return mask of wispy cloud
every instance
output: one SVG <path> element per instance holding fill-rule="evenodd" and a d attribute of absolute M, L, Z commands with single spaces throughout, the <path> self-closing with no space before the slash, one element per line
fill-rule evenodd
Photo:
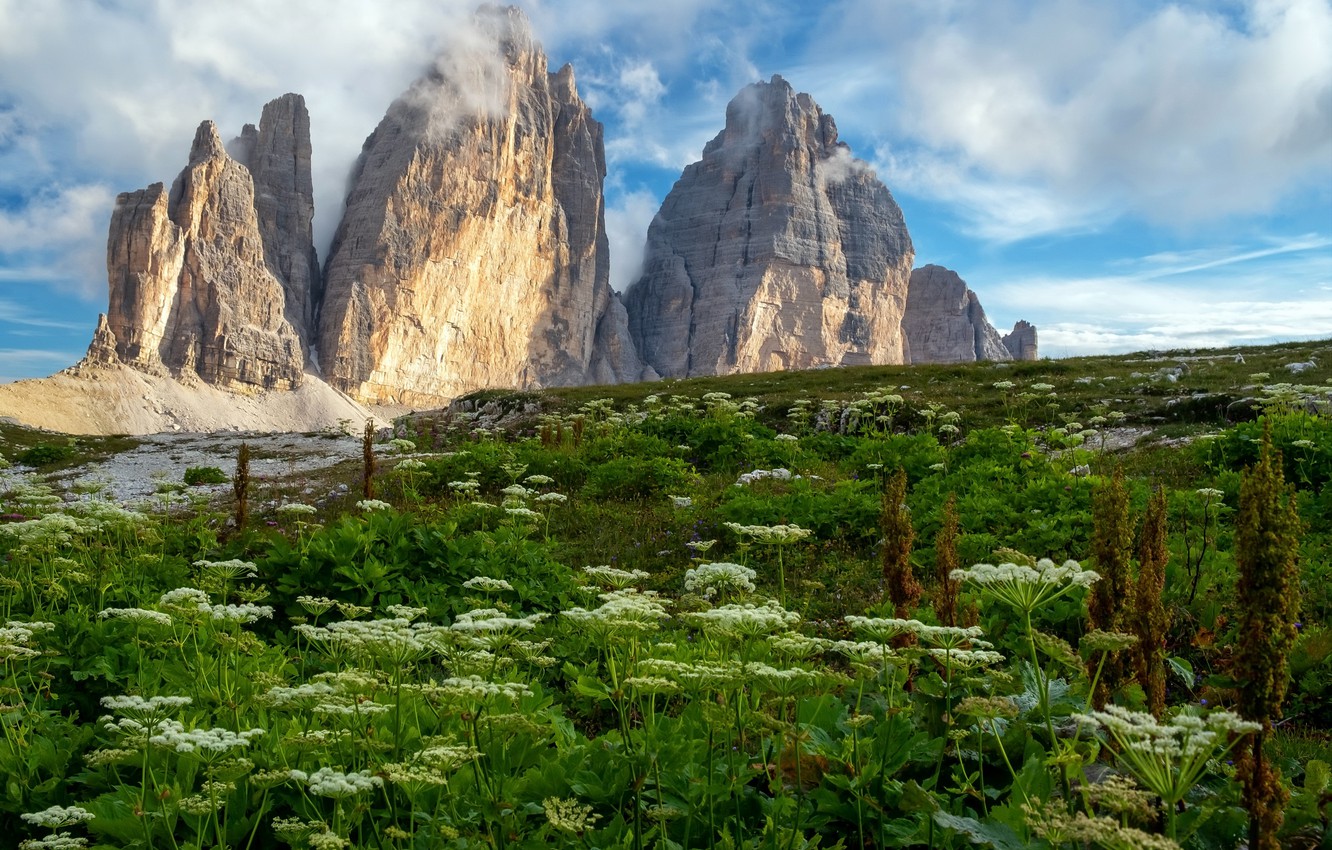
<path fill-rule="evenodd" d="M 16 348 L 0 348 L 0 384 L 37 376 L 33 369 L 34 365 L 41 367 L 41 373 L 47 373 L 67 367 L 80 359 L 82 352 L 78 353 L 41 348 L 20 349 Z"/>
<path fill-rule="evenodd" d="M 1198 248 L 1123 259 L 1106 264 L 1117 271 L 1099 276 L 1070 276 L 1013 273 L 983 289 L 982 296 L 992 313 L 1020 315 L 1038 324 L 1042 352 L 1050 356 L 1119 352 L 1150 348 L 1199 347 L 1326 337 L 1332 327 L 1332 238 L 1310 234 L 1268 240 L 1263 247 Z"/>

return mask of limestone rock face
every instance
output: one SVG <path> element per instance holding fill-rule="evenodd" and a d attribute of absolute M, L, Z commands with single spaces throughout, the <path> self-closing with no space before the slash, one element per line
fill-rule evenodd
<path fill-rule="evenodd" d="M 686 167 L 650 227 L 643 275 L 625 293 L 630 330 L 644 361 L 662 375 L 673 377 L 845 365 L 906 363 L 907 345 L 901 326 L 914 252 L 901 212 L 886 186 L 838 140 L 835 122 L 806 94 L 797 94 L 785 80 L 775 75 L 770 82 L 747 86 L 728 104 L 725 129 L 704 147 L 702 160 Z"/>
<path fill-rule="evenodd" d="M 301 384 L 304 368 L 302 332 L 317 300 L 317 267 L 313 265 L 308 119 L 299 96 L 289 95 L 267 106 L 258 132 L 251 130 L 246 156 L 260 172 L 262 197 L 257 199 L 252 171 L 228 154 L 213 123 L 205 120 L 196 133 L 188 164 L 168 192 L 161 183 L 118 196 L 108 239 L 109 305 L 104 328 L 100 325 L 85 363 L 119 362 L 153 374 L 164 372 L 234 390 L 289 389 Z M 292 320 L 287 319 L 290 292 Z"/>
<path fill-rule="evenodd" d="M 240 141 L 244 159 L 239 160 L 249 168 L 254 183 L 255 205 L 267 266 L 283 284 L 287 319 L 304 341 L 314 341 L 317 311 L 321 293 L 319 264 L 313 242 L 314 207 L 309 116 L 302 95 L 288 93 L 265 105 L 259 127 L 245 125 Z"/>
<path fill-rule="evenodd" d="M 1038 359 L 1037 332 L 1036 327 L 1025 321 L 1018 321 L 1011 332 L 1002 337 L 1002 343 L 1010 352 L 1014 360 L 1023 361 L 1033 361 Z"/>
<path fill-rule="evenodd" d="M 451 51 L 394 103 L 362 149 L 326 269 L 319 346 L 323 375 L 336 387 L 363 401 L 425 406 L 486 386 L 532 387 L 641 379 L 646 374 L 626 333 L 610 286 L 602 184 L 606 169 L 601 126 L 578 96 L 571 67 L 553 74 L 521 11 L 483 6 L 472 23 L 481 36 L 469 49 Z"/>
<path fill-rule="evenodd" d="M 937 265 L 927 265 L 912 271 L 909 282 L 908 296 L 902 325 L 910 346 L 910 363 L 949 363 L 1010 360 L 1014 357 L 1004 345 L 998 333 L 988 321 L 977 296 L 955 272 Z"/>

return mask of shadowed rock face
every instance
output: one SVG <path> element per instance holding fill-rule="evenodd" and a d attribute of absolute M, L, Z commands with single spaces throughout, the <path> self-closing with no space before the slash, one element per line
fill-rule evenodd
<path fill-rule="evenodd" d="M 1038 349 L 1037 328 L 1026 321 L 1018 321 L 1015 325 L 1013 331 L 1002 337 L 1002 342 L 1012 355 L 1014 360 L 1025 361 L 1033 361 L 1038 359 Z"/>
<path fill-rule="evenodd" d="M 335 386 L 364 401 L 427 405 L 485 386 L 529 387 L 637 380 L 645 373 L 625 332 L 623 309 L 610 288 L 602 190 L 605 167 L 602 128 L 578 96 L 571 67 L 552 74 L 523 14 L 515 9 L 485 7 L 475 17 L 481 43 L 450 53 L 394 103 L 362 149 L 328 263 L 319 337 L 323 374 Z"/>
<path fill-rule="evenodd" d="M 910 363 L 949 363 L 1010 360 L 1014 357 L 1004 345 L 998 333 L 988 321 L 976 295 L 955 272 L 937 265 L 926 265 L 911 272 L 903 326 L 910 348 Z"/>
<path fill-rule="evenodd" d="M 728 104 L 725 129 L 705 147 L 702 159 L 686 168 L 650 226 L 643 275 L 625 293 L 630 331 L 645 362 L 663 376 L 688 376 L 840 365 L 904 363 L 907 355 L 901 324 L 914 252 L 899 207 L 871 169 L 837 140 L 836 125 L 807 94 L 798 94 L 779 76 L 745 88 Z"/>
<path fill-rule="evenodd" d="M 317 298 L 310 228 L 309 126 L 302 99 L 290 94 L 266 106 L 260 130 L 252 133 L 247 157 L 265 172 L 258 200 L 251 171 L 228 154 L 212 121 L 198 127 L 188 164 L 168 193 L 162 183 L 118 196 L 108 238 L 109 308 L 95 335 L 86 363 L 122 362 L 148 372 L 165 372 L 231 389 L 291 389 L 301 384 L 304 362 L 301 331 L 310 326 L 287 315 L 289 296 L 297 317 Z M 304 151 L 304 156 L 281 156 L 283 151 Z"/>
<path fill-rule="evenodd" d="M 321 293 L 319 265 L 313 243 L 312 225 L 314 213 L 309 117 L 302 96 L 287 93 L 264 106 L 259 128 L 246 124 L 238 143 L 254 182 L 255 206 L 267 265 L 283 284 L 287 319 L 304 342 L 313 342 Z"/>

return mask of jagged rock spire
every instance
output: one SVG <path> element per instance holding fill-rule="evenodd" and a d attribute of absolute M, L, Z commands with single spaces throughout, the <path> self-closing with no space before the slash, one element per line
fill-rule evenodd
<path fill-rule="evenodd" d="M 644 372 L 627 337 L 625 311 L 610 289 L 602 187 L 606 167 L 601 127 L 578 96 L 571 68 L 552 74 L 521 10 L 487 5 L 475 15 L 467 45 L 448 52 L 394 104 L 363 146 L 328 263 L 319 338 L 323 373 L 333 385 L 364 401 L 427 405 L 485 386 L 549 386 L 638 379 Z"/>
<path fill-rule="evenodd" d="M 807 94 L 797 93 L 778 75 L 768 82 L 747 86 L 728 104 L 725 127 L 704 149 L 702 159 L 686 168 L 650 226 L 643 274 L 625 294 L 630 330 L 645 362 L 666 377 L 842 365 L 906 362 L 906 347 L 901 325 L 914 251 L 900 210 L 884 183 L 838 139 L 835 122 Z"/>

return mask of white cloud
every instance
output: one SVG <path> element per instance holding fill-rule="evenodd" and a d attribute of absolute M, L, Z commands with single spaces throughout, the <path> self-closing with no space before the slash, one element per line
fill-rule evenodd
<path fill-rule="evenodd" d="M 39 255 L 43 261 L 40 266 L 30 269 L 36 276 L 21 279 L 49 280 L 86 297 L 106 292 L 105 236 L 114 198 L 108 187 L 96 183 L 45 189 L 19 210 L 0 209 L 0 263 L 8 268 L 0 271 L 20 272 Z"/>
<path fill-rule="evenodd" d="M 53 369 L 65 368 L 83 357 L 83 352 L 62 351 L 46 349 L 30 349 L 0 348 L 0 384 L 35 376 L 40 373 L 33 371 L 34 364 L 42 364 L 41 373 L 48 373 Z"/>
<path fill-rule="evenodd" d="M 1162 253 L 1112 262 L 1115 272 L 1099 276 L 1056 277 L 1052 275 L 1009 273 L 1006 279 L 977 288 L 990 314 L 1018 315 L 1037 324 L 1042 354 L 1051 356 L 1124 352 L 1152 348 L 1204 347 L 1326 337 L 1332 319 L 1332 239 L 1314 233 L 1299 236 L 1264 240 L 1261 245 L 1212 247 Z"/>
<path fill-rule="evenodd" d="M 611 246 L 610 261 L 610 283 L 615 290 L 622 292 L 635 281 L 641 272 L 648 226 L 660 207 L 661 200 L 649 190 L 638 190 L 620 194 L 614 202 L 606 208 L 606 227 Z"/>
<path fill-rule="evenodd" d="M 850 85 L 831 91 L 860 109 L 850 118 L 866 135 L 894 138 L 891 177 L 917 195 L 951 202 L 972 234 L 1000 241 L 1068 229 L 1075 231 L 1124 214 L 1173 225 L 1265 211 L 1309 183 L 1332 178 L 1332 10 L 1327 0 L 1251 0 L 1243 3 L 1109 4 L 1091 0 L 968 0 L 936 4 L 847 0 L 829 10 L 827 39 L 818 49 L 838 51 L 843 71 L 853 63 L 869 63 L 865 75 L 896 87 L 891 110 L 865 108 L 884 94 Z"/>

